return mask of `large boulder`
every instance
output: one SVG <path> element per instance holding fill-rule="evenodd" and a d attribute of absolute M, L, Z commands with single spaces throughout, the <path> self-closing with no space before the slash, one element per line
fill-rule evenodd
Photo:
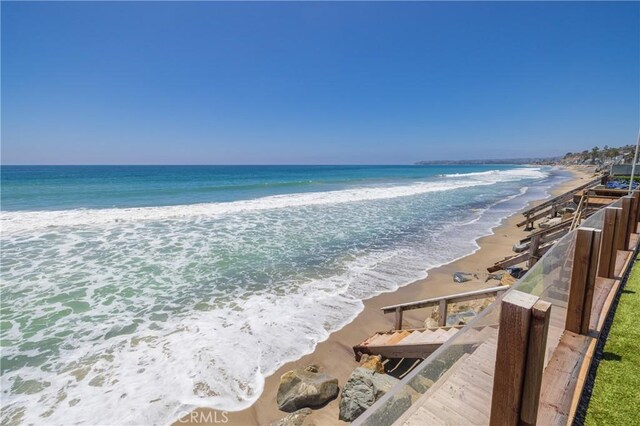
<path fill-rule="evenodd" d="M 293 412 L 302 408 L 309 407 L 318 407 L 337 397 L 338 393 L 338 380 L 326 374 L 318 372 L 317 367 L 311 366 L 305 369 L 300 369 L 292 370 L 282 375 L 277 394 L 277 401 L 279 409 L 288 412 Z"/>
<path fill-rule="evenodd" d="M 386 374 L 381 374 L 367 368 L 357 367 L 353 372 L 343 388 L 339 405 L 339 418 L 344 421 L 351 422 L 355 419 L 394 386 L 399 380 Z"/>
<path fill-rule="evenodd" d="M 289 414 L 283 418 L 277 421 L 272 422 L 270 426 L 301 426 L 303 423 L 306 417 L 312 413 L 312 410 L 309 408 L 303 408 L 293 412 Z"/>

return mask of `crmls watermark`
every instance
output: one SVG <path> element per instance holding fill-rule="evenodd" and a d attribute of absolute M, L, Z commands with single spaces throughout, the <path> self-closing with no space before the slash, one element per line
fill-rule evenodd
<path fill-rule="evenodd" d="M 224 424 L 228 423 L 229 419 L 227 411 L 208 410 L 198 410 L 185 413 L 180 416 L 178 422 L 185 424 Z"/>

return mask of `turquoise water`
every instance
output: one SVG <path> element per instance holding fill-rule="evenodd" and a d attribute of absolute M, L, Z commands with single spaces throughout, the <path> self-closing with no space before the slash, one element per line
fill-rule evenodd
<path fill-rule="evenodd" d="M 285 362 L 301 357 L 361 312 L 363 300 L 424 277 L 428 270 L 476 250 L 475 240 L 529 200 L 543 197 L 549 187 L 566 176 L 555 169 L 493 166 L 306 166 L 20 167 L 2 167 L 2 323 L 2 423 L 95 423 L 97 418 L 109 418 L 111 423 L 167 423 L 194 406 L 208 406 L 226 411 L 249 407 L 261 393 L 265 378 Z"/>

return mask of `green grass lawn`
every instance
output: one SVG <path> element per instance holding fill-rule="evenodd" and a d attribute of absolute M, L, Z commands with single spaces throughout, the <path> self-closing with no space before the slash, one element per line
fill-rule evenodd
<path fill-rule="evenodd" d="M 603 357 L 598 368 L 592 396 L 587 411 L 585 425 L 640 425 L 640 261 L 634 266 L 628 281 L 620 299 L 609 335 L 605 345 Z"/>

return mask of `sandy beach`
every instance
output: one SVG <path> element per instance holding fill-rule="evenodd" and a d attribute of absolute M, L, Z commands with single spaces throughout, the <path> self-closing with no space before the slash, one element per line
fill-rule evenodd
<path fill-rule="evenodd" d="M 364 309 L 355 320 L 340 330 L 330 335 L 328 339 L 318 344 L 313 353 L 307 355 L 296 361 L 285 364 L 272 375 L 266 379 L 264 391 L 251 408 L 238 412 L 229 412 L 225 413 L 226 424 L 241 425 L 267 425 L 287 415 L 278 409 L 276 395 L 281 375 L 290 370 L 313 364 L 319 366 L 321 371 L 338 378 L 340 388 L 358 365 L 354 358 L 352 346 L 372 335 L 375 331 L 393 329 L 393 315 L 385 315 L 380 311 L 383 306 L 485 288 L 498 285 L 498 281 L 490 280 L 485 283 L 487 273 L 486 268 L 496 261 L 513 254 L 512 247 L 516 241 L 526 236 L 527 232 L 515 225 L 521 219 L 520 212 L 516 212 L 493 229 L 493 234 L 481 238 L 477 241 L 479 248 L 476 252 L 443 266 L 429 270 L 427 278 L 415 282 L 390 293 L 381 294 L 364 302 Z M 304 424 L 327 425 L 343 424 L 338 419 L 339 397 L 320 409 L 315 410 L 305 420 Z M 577 167 L 569 169 L 573 174 L 572 178 L 553 187 L 550 192 L 553 197 L 580 185 L 593 176 L 593 170 L 589 167 Z M 207 409 L 199 409 L 191 415 L 183 418 L 175 424 L 217 424 L 222 416 L 220 412 Z M 404 316 L 404 328 L 421 328 L 430 310 L 415 310 L 406 312 Z M 479 278 L 462 284 L 456 283 L 452 280 L 452 274 L 457 271 L 476 273 Z M 538 200 L 530 203 L 529 207 L 544 201 Z"/>

